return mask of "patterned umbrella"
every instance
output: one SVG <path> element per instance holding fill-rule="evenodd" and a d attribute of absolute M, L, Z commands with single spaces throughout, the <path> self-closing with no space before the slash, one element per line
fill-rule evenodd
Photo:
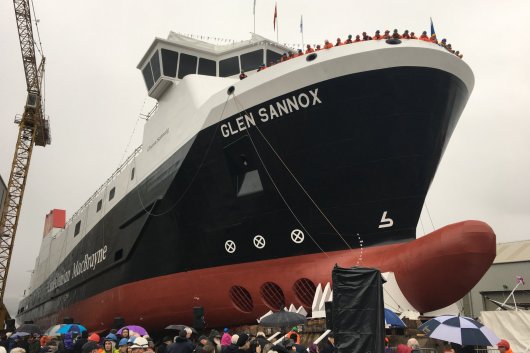
<path fill-rule="evenodd" d="M 122 331 L 126 328 L 130 331 L 137 333 L 142 336 L 148 335 L 146 329 L 140 326 L 134 325 L 130 325 L 120 328 L 117 333 L 121 335 Z"/>
<path fill-rule="evenodd" d="M 389 326 L 390 327 L 394 327 L 405 328 L 406 326 L 404 322 L 400 319 L 398 315 L 389 309 L 385 308 L 384 309 L 385 324 Z"/>
<path fill-rule="evenodd" d="M 432 319 L 421 325 L 418 329 L 423 332 L 429 337 L 464 345 L 495 346 L 500 340 L 491 330 L 480 323 L 468 317 L 448 315 L 444 315 Z"/>
<path fill-rule="evenodd" d="M 67 324 L 63 326 L 56 331 L 56 334 L 64 334 L 69 332 L 72 333 L 74 332 L 79 333 L 86 331 L 88 330 L 83 326 L 79 324 Z"/>
<path fill-rule="evenodd" d="M 57 332 L 60 328 L 64 326 L 66 324 L 56 324 L 58 325 L 54 325 L 47 329 L 44 333 L 44 335 L 49 336 L 54 336 L 59 335 Z"/>

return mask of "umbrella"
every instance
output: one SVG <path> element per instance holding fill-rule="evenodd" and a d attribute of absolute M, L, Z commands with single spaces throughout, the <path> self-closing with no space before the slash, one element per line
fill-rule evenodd
<path fill-rule="evenodd" d="M 49 336 L 55 336 L 60 335 L 56 332 L 65 324 L 56 324 L 58 325 L 54 325 L 47 329 L 44 333 L 44 335 Z"/>
<path fill-rule="evenodd" d="M 24 332 L 17 332 L 10 336 L 11 339 L 15 339 L 28 336 L 30 335 L 30 333 Z"/>
<path fill-rule="evenodd" d="M 170 330 L 172 330 L 181 331 L 187 327 L 191 329 L 193 334 L 198 334 L 198 333 L 193 327 L 185 326 L 187 325 L 183 325 L 177 324 L 179 325 L 170 325 L 164 328 Z"/>
<path fill-rule="evenodd" d="M 41 329 L 38 325 L 32 324 L 23 324 L 16 329 L 15 332 L 23 332 L 31 334 L 37 334 L 41 335 L 42 334 L 42 330 Z"/>
<path fill-rule="evenodd" d="M 142 336 L 148 335 L 146 329 L 140 326 L 134 325 L 130 325 L 120 328 L 117 333 L 121 335 L 122 331 L 126 328 L 130 331 L 137 333 Z"/>
<path fill-rule="evenodd" d="M 432 319 L 421 325 L 418 329 L 423 332 L 429 337 L 464 345 L 495 346 L 500 340 L 491 330 L 480 323 L 468 317 L 449 315 L 444 315 Z"/>
<path fill-rule="evenodd" d="M 272 314 L 268 315 L 261 319 L 260 324 L 264 326 L 271 327 L 283 327 L 292 326 L 300 324 L 306 324 L 307 320 L 305 316 L 294 312 L 284 311 L 286 310 L 281 310 Z"/>
<path fill-rule="evenodd" d="M 58 329 L 56 332 L 56 334 L 64 334 L 69 332 L 72 333 L 74 332 L 79 333 L 86 331 L 88 330 L 83 326 L 79 324 L 66 324 Z"/>
<path fill-rule="evenodd" d="M 391 310 L 386 308 L 384 308 L 384 312 L 385 324 L 391 327 L 395 327 L 404 328 L 406 327 L 405 323 L 400 319 L 398 315 Z"/>

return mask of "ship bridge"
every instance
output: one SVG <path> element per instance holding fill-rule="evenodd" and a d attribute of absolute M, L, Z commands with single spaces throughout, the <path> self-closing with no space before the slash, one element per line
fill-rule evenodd
<path fill-rule="evenodd" d="M 156 38 L 151 45 L 137 67 L 141 71 L 148 90 L 148 95 L 158 100 L 170 86 L 190 74 L 194 74 L 223 77 L 237 76 L 242 71 L 248 72 L 259 69 L 259 65 L 277 61 L 283 53 L 290 53 L 291 49 L 258 35 L 253 34 L 250 40 L 224 45 L 217 45 L 172 32 L 170 32 L 167 39 Z"/>

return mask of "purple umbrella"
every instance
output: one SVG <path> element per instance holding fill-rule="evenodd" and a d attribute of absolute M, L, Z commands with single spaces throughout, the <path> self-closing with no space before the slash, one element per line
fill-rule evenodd
<path fill-rule="evenodd" d="M 142 327 L 141 326 L 134 325 L 130 325 L 120 328 L 117 333 L 121 335 L 122 331 L 126 328 L 131 332 L 132 331 L 142 336 L 148 335 L 147 331 Z"/>

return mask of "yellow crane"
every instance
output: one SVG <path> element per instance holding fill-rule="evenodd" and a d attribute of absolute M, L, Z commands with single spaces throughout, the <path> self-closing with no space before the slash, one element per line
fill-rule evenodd
<path fill-rule="evenodd" d="M 27 97 L 23 114 L 16 117 L 15 121 L 19 126 L 18 137 L 7 187 L 7 193 L 0 221 L 0 328 L 4 327 L 5 320 L 10 318 L 3 301 L 11 257 L 29 168 L 34 144 L 43 147 L 51 143 L 51 138 L 49 122 L 44 115 L 42 103 L 43 99 L 41 90 L 44 72 L 45 59 L 43 55 L 39 66 L 37 66 L 30 5 L 29 0 L 13 0 L 27 88 Z"/>

